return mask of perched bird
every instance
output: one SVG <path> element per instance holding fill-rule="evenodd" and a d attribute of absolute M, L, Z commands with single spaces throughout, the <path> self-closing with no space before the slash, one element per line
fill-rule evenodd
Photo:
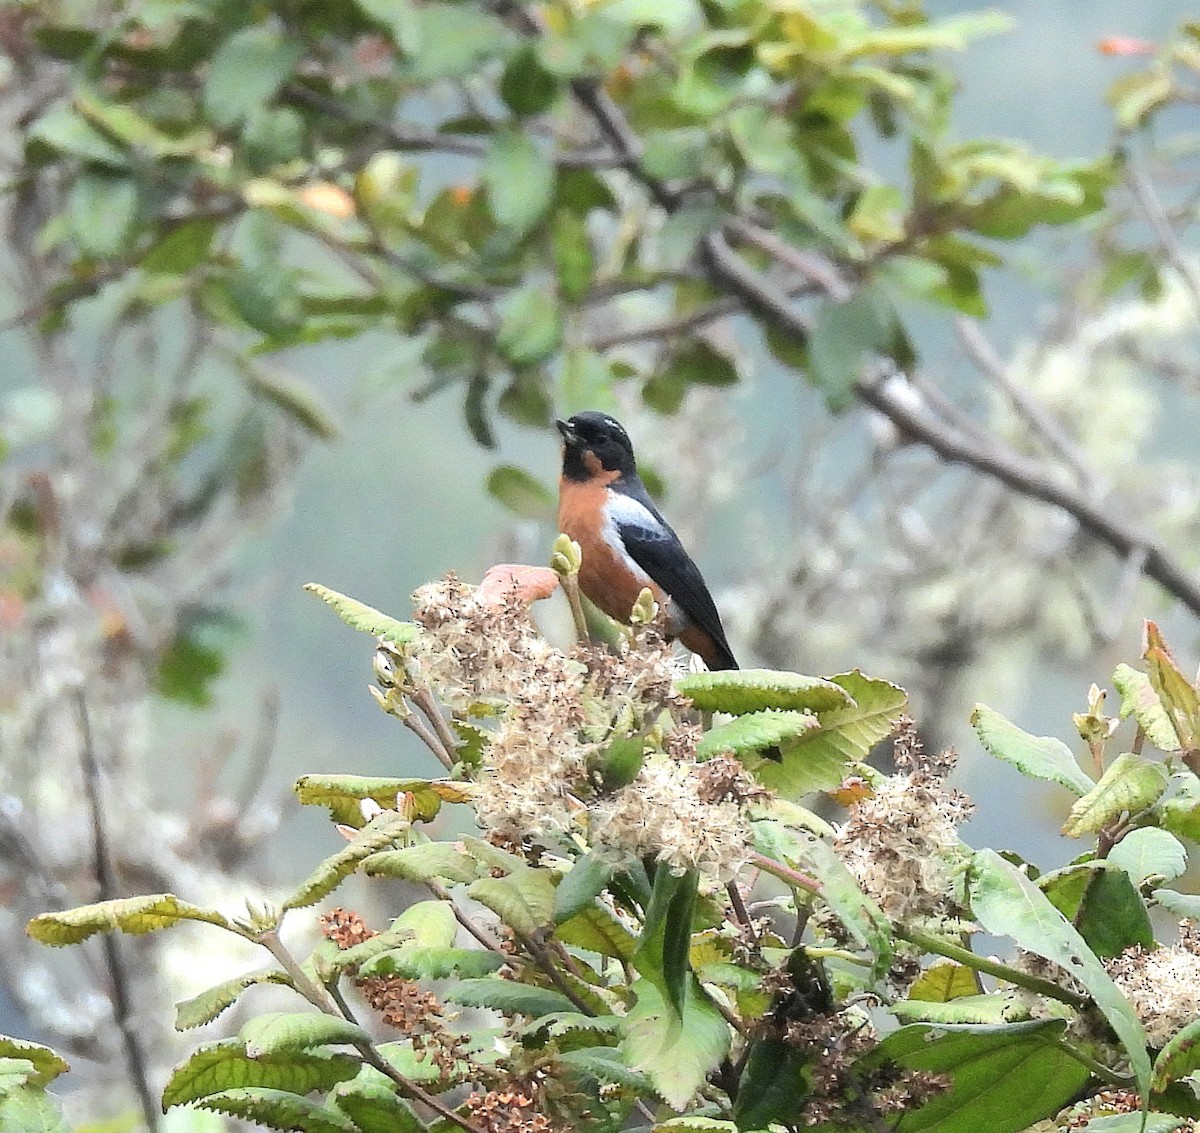
<path fill-rule="evenodd" d="M 729 646 L 717 609 L 697 566 L 651 500 L 637 471 L 632 444 L 624 428 L 614 418 L 600 412 L 586 412 L 555 422 L 564 442 L 558 518 L 559 529 L 580 545 L 583 558 L 578 580 L 582 591 L 596 606 L 618 621 L 627 622 L 641 590 L 648 586 L 667 613 L 667 632 L 704 660 L 710 670 L 737 669 L 738 665 Z"/>

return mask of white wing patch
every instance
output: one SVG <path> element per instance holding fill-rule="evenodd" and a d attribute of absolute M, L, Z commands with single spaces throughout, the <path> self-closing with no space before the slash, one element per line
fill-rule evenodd
<path fill-rule="evenodd" d="M 601 533 L 605 541 L 632 572 L 647 586 L 652 584 L 652 580 L 628 552 L 620 535 L 619 527 L 638 527 L 652 532 L 658 530 L 659 524 L 645 506 L 636 500 L 619 492 L 608 491 L 604 507 L 604 522 Z"/>

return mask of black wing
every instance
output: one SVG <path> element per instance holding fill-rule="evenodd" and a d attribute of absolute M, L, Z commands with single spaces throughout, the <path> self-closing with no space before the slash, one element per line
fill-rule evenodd
<path fill-rule="evenodd" d="M 634 515 L 622 514 L 626 509 L 619 509 L 614 516 L 624 545 L 631 557 L 673 600 L 687 620 L 710 637 L 720 651 L 723 668 L 738 668 L 737 663 L 728 644 L 716 606 L 698 568 L 687 553 L 677 536 L 658 511 L 639 479 L 627 478 L 620 484 L 624 495 L 646 510 L 656 523 L 636 523 L 636 506 L 628 509 Z"/>

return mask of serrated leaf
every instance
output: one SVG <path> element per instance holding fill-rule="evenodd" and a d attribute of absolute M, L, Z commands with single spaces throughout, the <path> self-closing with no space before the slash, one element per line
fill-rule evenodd
<path fill-rule="evenodd" d="M 540 522 L 552 522 L 556 508 L 556 496 L 537 479 L 518 467 L 510 465 L 504 465 L 494 469 L 488 476 L 487 489 L 490 495 L 519 517 Z"/>
<path fill-rule="evenodd" d="M 653 1127 L 653 1133 L 660 1133 L 660 1131 L 688 1131 L 688 1133 L 737 1133 L 737 1126 L 735 1122 L 706 1117 L 696 1114 L 690 1114 L 655 1123 Z"/>
<path fill-rule="evenodd" d="M 1030 1017 L 1030 1007 L 1011 994 L 1002 993 L 962 995 L 949 1001 L 934 1001 L 914 999 L 904 1000 L 893 1003 L 890 1008 L 903 1023 L 926 1022 L 941 1024 L 953 1023 L 968 1024 L 1000 1024 L 1022 1021 Z"/>
<path fill-rule="evenodd" d="M 1200 895 L 1186 894 L 1174 890 L 1163 888 L 1153 890 L 1151 896 L 1159 905 L 1181 919 L 1200 920 Z"/>
<path fill-rule="evenodd" d="M 1147 645 L 1143 655 L 1149 678 L 1178 740 L 1179 748 L 1186 755 L 1200 749 L 1200 693 L 1180 670 L 1154 622 L 1146 621 L 1145 628 Z"/>
<path fill-rule="evenodd" d="M 575 1004 L 560 992 L 493 977 L 460 980 L 446 992 L 446 999 L 464 1006 L 489 1008 L 507 1016 L 517 1014 L 536 1019 L 546 1015 L 575 1011 Z"/>
<path fill-rule="evenodd" d="M 821 729 L 821 723 L 817 717 L 805 712 L 769 709 L 744 714 L 725 723 L 717 725 L 704 733 L 696 747 L 696 757 L 703 761 L 723 753 L 729 753 L 742 757 L 762 752 L 767 749 L 779 747 L 785 740 L 794 740 L 808 732 Z"/>
<path fill-rule="evenodd" d="M 458 883 L 471 882 L 478 877 L 479 867 L 475 860 L 449 843 L 432 842 L 399 850 L 387 851 L 374 855 L 364 863 L 364 871 L 371 876 L 387 876 L 420 883 L 436 878 Z"/>
<path fill-rule="evenodd" d="M 276 969 L 239 976 L 221 983 L 189 999 L 176 1004 L 175 1030 L 184 1031 L 209 1023 L 235 1003 L 243 991 L 254 985 L 268 983 L 291 986 L 291 978 L 283 970 Z"/>
<path fill-rule="evenodd" d="M 78 943 L 99 932 L 117 930 L 136 935 L 159 931 L 182 921 L 196 921 L 232 928 L 228 919 L 216 911 L 200 907 L 181 900 L 170 893 L 117 899 L 83 906 L 57 913 L 45 913 L 34 918 L 27 925 L 27 933 L 41 943 L 55 947 Z"/>
<path fill-rule="evenodd" d="M 1152 1089 L 1160 1093 L 1170 1082 L 1186 1077 L 1200 1069 L 1200 1019 L 1196 1019 L 1177 1032 L 1160 1051 L 1155 1061 Z"/>
<path fill-rule="evenodd" d="M 554 921 L 554 884 L 544 871 L 523 866 L 503 877 L 484 877 L 472 882 L 467 895 L 488 907 L 500 917 L 502 921 L 520 935 L 530 937 Z"/>
<path fill-rule="evenodd" d="M 952 1088 L 918 1108 L 904 1111 L 895 1127 L 898 1133 L 1017 1133 L 1041 1118 L 1053 1115 L 1088 1082 L 1090 1074 L 1057 1043 L 1066 1024 L 1056 1020 L 1040 1020 L 999 1026 L 948 1026 L 936 1028 L 928 1024 L 909 1024 L 886 1038 L 864 1061 L 870 1067 L 890 1060 L 907 1069 L 943 1074 L 952 1078 Z"/>
<path fill-rule="evenodd" d="M 1130 831 L 1110 851 L 1107 860 L 1127 873 L 1135 887 L 1140 888 L 1150 877 L 1169 882 L 1182 875 L 1188 864 L 1186 848 L 1170 833 L 1156 827 L 1144 827 Z"/>
<path fill-rule="evenodd" d="M 339 886 L 343 880 L 355 872 L 364 859 L 394 844 L 411 830 L 411 823 L 396 811 L 385 810 L 372 819 L 356 836 L 337 853 L 323 861 L 315 869 L 284 903 L 284 909 L 302 908 L 317 903 Z"/>
<path fill-rule="evenodd" d="M 495 972 L 505 964 L 505 956 L 481 949 L 410 947 L 386 951 L 361 966 L 360 973 L 363 977 L 393 975 L 412 980 L 428 979 L 473 978 L 485 976 Z"/>
<path fill-rule="evenodd" d="M 356 1077 L 362 1064 L 360 1058 L 344 1054 L 291 1050 L 253 1055 L 247 1053 L 246 1044 L 238 1039 L 227 1039 L 204 1046 L 174 1069 L 163 1091 L 162 1102 L 164 1108 L 188 1103 L 235 1088 L 264 1087 L 300 1095 L 319 1090 L 328 1090 L 338 1083 Z"/>
<path fill-rule="evenodd" d="M 14 1085 L 0 1095 L 0 1126 L 6 1131 L 11 1130 L 15 1133 L 72 1133 L 72 1127 L 65 1118 L 58 1098 L 38 1087 L 26 1085 Z"/>
<path fill-rule="evenodd" d="M 544 215 L 554 196 L 555 175 L 553 163 L 526 134 L 515 131 L 503 131 L 496 135 L 483 164 L 482 179 L 492 214 L 498 224 L 520 235 L 527 233 Z M 542 291 L 543 304 L 553 306 L 553 300 Z"/>
<path fill-rule="evenodd" d="M 424 1133 L 426 1127 L 408 1103 L 397 1094 L 395 1084 L 384 1074 L 372 1066 L 362 1066 L 358 1076 L 353 1080 L 340 1083 L 334 1088 L 329 1100 L 339 1110 L 352 1119 L 361 1133 Z"/>
<path fill-rule="evenodd" d="M 1153 946 L 1153 932 L 1144 903 L 1126 873 L 1111 862 L 1100 861 L 1067 867 L 1039 877 L 1037 884 L 1063 915 L 1070 919 L 1090 948 L 1102 959 L 1113 958 L 1132 945 Z"/>
<path fill-rule="evenodd" d="M 1160 750 L 1167 752 L 1179 751 L 1179 741 L 1169 717 L 1148 675 L 1125 664 L 1119 664 L 1113 673 L 1113 683 L 1121 696 L 1120 717 L 1125 718 L 1132 715 L 1151 743 Z"/>
<path fill-rule="evenodd" d="M 577 1011 L 569 1011 L 541 1017 L 525 1026 L 520 1032 L 521 1040 L 531 1046 L 542 1046 L 553 1039 L 557 1044 L 574 1037 L 581 1037 L 579 1045 L 583 1047 L 594 1047 L 618 1033 L 621 1026 L 620 1016 L 611 1015 L 596 1017 L 582 1014 Z"/>
<path fill-rule="evenodd" d="M 625 1018 L 622 1051 L 625 1064 L 648 1075 L 656 1091 L 669 1105 L 678 1110 L 688 1106 L 711 1072 L 728 1053 L 731 1039 L 730 1028 L 694 975 L 690 975 L 686 984 L 681 1012 L 672 1006 L 653 982 L 644 978 L 636 980 L 632 987 L 637 1002 Z"/>
<path fill-rule="evenodd" d="M 977 994 L 979 990 L 978 978 L 975 972 L 964 965 L 951 962 L 939 962 L 922 972 L 909 988 L 908 999 L 942 1003 L 965 996 Z"/>
<path fill-rule="evenodd" d="M 323 1105 L 284 1091 L 257 1087 L 232 1089 L 210 1095 L 196 1103 L 199 1107 L 241 1118 L 281 1131 L 299 1133 L 360 1133 L 353 1121 L 348 1117 Z"/>
<path fill-rule="evenodd" d="M 315 1047 L 337 1044 L 350 1044 L 369 1041 L 369 1036 L 360 1026 L 345 1019 L 315 1011 L 302 1012 L 266 1013 L 248 1020 L 239 1033 L 239 1038 L 244 1044 L 247 1055 L 253 1059 L 290 1052 L 307 1051 Z"/>
<path fill-rule="evenodd" d="M 416 819 L 429 821 L 437 815 L 443 802 L 462 803 L 471 799 L 471 785 L 444 780 L 404 779 L 351 775 L 309 775 L 301 776 L 293 787 L 301 804 L 326 806 L 335 822 L 360 828 L 367 824 L 360 805 L 364 800 L 371 799 L 385 809 L 396 810 L 399 796 L 410 796 Z"/>
<path fill-rule="evenodd" d="M 214 122 L 221 127 L 231 127 L 271 99 L 291 73 L 305 50 L 301 41 L 268 24 L 254 24 L 236 32 L 221 43 L 211 57 L 203 94 L 205 108 Z"/>
<path fill-rule="evenodd" d="M 558 926 L 555 936 L 562 942 L 579 948 L 626 962 L 631 960 L 637 948 L 636 938 L 608 909 L 599 904 L 594 904 Z"/>
<path fill-rule="evenodd" d="M 567 1072 L 593 1079 L 602 1084 L 609 1084 L 624 1087 L 639 1095 L 646 1095 L 654 1088 L 646 1075 L 626 1065 L 618 1051 L 610 1047 L 590 1047 L 582 1049 L 563 1052 L 557 1056 L 557 1060 Z"/>
<path fill-rule="evenodd" d="M 783 671 L 763 669 L 744 669 L 692 673 L 676 679 L 675 686 L 680 693 L 692 700 L 696 708 L 705 711 L 716 711 L 737 715 L 769 709 L 821 712 L 854 706 L 853 698 L 846 688 L 830 680 Z"/>
<path fill-rule="evenodd" d="M 689 961 L 692 925 L 698 892 L 699 874 L 693 869 L 678 875 L 661 865 L 655 874 L 650 901 L 645 913 L 642 933 L 633 960 L 633 966 L 645 978 L 656 984 L 667 1003 L 682 1015 L 685 993 L 692 977 Z"/>
<path fill-rule="evenodd" d="M 441 1066 L 429 1056 L 427 1049 L 417 1050 L 410 1039 L 397 1042 L 379 1044 L 376 1049 L 386 1062 L 410 1080 L 422 1084 L 436 1084 L 439 1090 L 447 1089 L 463 1080 L 464 1076 L 473 1069 L 470 1063 L 462 1059 L 456 1059 L 451 1066 Z M 481 1033 L 477 1028 L 472 1030 L 473 1039 L 478 1040 Z"/>
<path fill-rule="evenodd" d="M 1092 779 L 1083 772 L 1067 745 L 1052 737 L 1038 737 L 1025 732 L 993 710 L 982 704 L 976 704 L 971 716 L 971 722 L 982 745 L 992 755 L 1011 764 L 1024 774 L 1036 778 L 1059 783 L 1080 796 L 1086 795 L 1095 785 Z"/>
<path fill-rule="evenodd" d="M 1032 881 L 993 850 L 980 850 L 974 855 L 969 886 L 971 913 L 985 930 L 997 936 L 1011 936 L 1019 946 L 1063 967 L 1081 982 L 1118 1037 L 1129 1058 L 1143 1102 L 1147 1096 L 1151 1071 L 1144 1029 L 1128 1003 L 1077 930 L 1071 925 Z"/>
<path fill-rule="evenodd" d="M 316 583 L 309 583 L 304 586 L 305 590 L 316 595 L 328 604 L 341 619 L 350 627 L 402 646 L 414 642 L 421 632 L 414 624 L 394 619 L 371 607 Z"/>
<path fill-rule="evenodd" d="M 1168 776 L 1163 766 L 1131 753 L 1123 753 L 1113 761 L 1093 788 L 1073 805 L 1062 832 L 1071 837 L 1098 832 L 1122 814 L 1138 814 L 1154 804 L 1164 793 L 1168 784 Z"/>
<path fill-rule="evenodd" d="M 24 1061 L 30 1065 L 31 1070 L 22 1076 L 25 1083 L 35 1087 L 45 1087 L 61 1074 L 67 1072 L 71 1067 L 63 1058 L 50 1048 L 44 1045 L 0 1034 L 0 1058 Z"/>
<path fill-rule="evenodd" d="M 820 712 L 820 727 L 782 744 L 782 762 L 764 759 L 752 767 L 753 773 L 767 788 L 788 799 L 795 800 L 814 790 L 829 790 L 839 785 L 850 762 L 864 759 L 874 746 L 891 734 L 907 707 L 907 697 L 903 689 L 889 682 L 865 676 L 857 669 L 829 678 L 851 695 L 851 705 Z"/>

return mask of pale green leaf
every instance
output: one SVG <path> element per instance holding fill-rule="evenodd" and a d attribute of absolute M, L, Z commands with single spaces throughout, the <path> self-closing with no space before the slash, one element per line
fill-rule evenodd
<path fill-rule="evenodd" d="M 991 850 L 981 850 L 974 855 L 970 881 L 970 907 L 974 917 L 986 931 L 998 936 L 1011 936 L 1020 947 L 1063 967 L 1083 985 L 1118 1037 L 1127 1054 L 1143 1099 L 1147 1096 L 1151 1071 L 1144 1030 L 1135 1013 L 1077 930 L 1026 875 Z"/>
<path fill-rule="evenodd" d="M 519 517 L 545 523 L 552 522 L 556 512 L 557 498 L 543 483 L 523 470 L 513 465 L 503 465 L 494 469 L 488 476 L 487 488 L 490 495 Z"/>
<path fill-rule="evenodd" d="M 1166 790 L 1169 778 L 1163 766 L 1131 753 L 1123 753 L 1113 761 L 1093 788 L 1073 805 L 1063 828 L 1064 834 L 1074 837 L 1099 831 L 1122 814 L 1138 814 L 1154 804 Z"/>
<path fill-rule="evenodd" d="M 416 639 L 420 631 L 414 624 L 400 621 L 390 617 L 371 607 L 316 583 L 307 583 L 303 588 L 316 595 L 326 602 L 343 621 L 352 628 L 365 632 L 401 646 L 408 644 Z"/>
<path fill-rule="evenodd" d="M 1187 867 L 1187 853 L 1184 847 L 1172 834 L 1156 827 L 1145 827 L 1131 830 L 1110 851 L 1107 860 L 1125 871 L 1135 886 L 1140 888 L 1148 879 L 1155 878 L 1161 881 L 1170 881 L 1182 875 Z"/>
<path fill-rule="evenodd" d="M 1159 1052 L 1154 1065 L 1153 1089 L 1157 1092 L 1164 1090 L 1169 1083 L 1192 1074 L 1200 1069 L 1200 1019 L 1195 1019 L 1176 1033 Z"/>
<path fill-rule="evenodd" d="M 386 951 L 361 966 L 359 974 L 365 977 L 393 975 L 412 980 L 483 977 L 496 971 L 506 963 L 504 955 L 480 949 L 409 947 Z"/>
<path fill-rule="evenodd" d="M 942 1024 L 952 1023 L 971 1024 L 1000 1024 L 1021 1021 L 1030 1018 L 1030 1007 L 1011 994 L 1002 993 L 965 995 L 941 1002 L 911 998 L 893 1003 L 889 1009 L 904 1023 L 923 1022 Z"/>
<path fill-rule="evenodd" d="M 372 1066 L 364 1065 L 355 1079 L 340 1083 L 333 1090 L 329 1100 L 337 1109 L 351 1118 L 361 1133 L 424 1133 L 426 1126 L 407 1102 L 397 1094 L 396 1085 L 384 1074 Z"/>
<path fill-rule="evenodd" d="M 769 709 L 745 714 L 717 726 L 704 733 L 696 748 L 696 757 L 702 761 L 727 752 L 740 757 L 760 752 L 767 748 L 777 747 L 786 740 L 794 740 L 807 732 L 820 729 L 821 725 L 817 717 L 804 712 Z"/>
<path fill-rule="evenodd" d="M 331 1044 L 352 1044 L 369 1040 L 367 1033 L 356 1024 L 338 1017 L 315 1011 L 266 1013 L 248 1020 L 239 1033 L 239 1038 L 244 1044 L 247 1055 L 253 1059 L 290 1052 L 303 1051 Z"/>
<path fill-rule="evenodd" d="M 63 1058 L 50 1048 L 40 1044 L 3 1035 L 0 1035 L 0 1058 L 28 1062 L 31 1068 L 27 1075 L 23 1075 L 23 1081 L 34 1087 L 44 1087 L 60 1075 L 68 1071 L 71 1067 Z"/>
<path fill-rule="evenodd" d="M 978 976 L 973 970 L 963 965 L 951 962 L 939 962 L 924 970 L 909 988 L 908 996 L 909 1000 L 943 1003 L 958 998 L 977 994 L 979 990 Z"/>
<path fill-rule="evenodd" d="M 1151 743 L 1160 750 L 1167 752 L 1178 751 L 1180 747 L 1178 737 L 1167 713 L 1148 675 L 1125 664 L 1119 664 L 1113 673 L 1113 683 L 1121 696 L 1120 714 L 1123 719 L 1132 715 Z"/>
<path fill-rule="evenodd" d="M 176 1004 L 175 1030 L 184 1031 L 209 1023 L 237 1001 L 243 991 L 254 985 L 268 983 L 291 986 L 291 978 L 279 968 L 235 977 L 210 988 L 196 996 Z"/>
<path fill-rule="evenodd" d="M 397 809 L 403 801 L 414 808 L 414 818 L 427 822 L 437 815 L 443 802 L 460 803 L 469 801 L 471 789 L 469 784 L 445 780 L 404 779 L 351 775 L 310 775 L 301 776 L 293 787 L 302 805 L 320 805 L 328 808 L 335 822 L 360 828 L 367 823 L 360 804 L 369 798 L 385 809 Z"/>
<path fill-rule="evenodd" d="M 81 942 L 98 932 L 118 930 L 135 935 L 158 931 L 183 921 L 198 921 L 226 928 L 232 927 L 228 919 L 215 910 L 208 909 L 183 901 L 171 894 L 152 894 L 97 903 L 57 913 L 42 913 L 27 924 L 27 933 L 41 943 L 56 947 Z"/>
<path fill-rule="evenodd" d="M 543 360 L 553 353 L 561 343 L 562 325 L 558 306 L 544 288 L 530 285 L 511 292 L 497 304 L 500 324 L 496 337 L 496 345 L 505 359 L 517 366 L 528 366 Z"/>
<path fill-rule="evenodd" d="M 483 164 L 482 178 L 491 211 L 497 223 L 523 236 L 543 217 L 553 198 L 555 182 L 554 165 L 529 137 L 520 132 L 509 130 L 496 135 Z M 553 300 L 543 288 L 540 292 L 544 305 L 553 307 Z"/>
<path fill-rule="evenodd" d="M 854 700 L 845 687 L 833 681 L 789 672 L 763 669 L 743 669 L 714 672 L 695 672 L 679 678 L 675 682 L 678 692 L 692 700 L 695 707 L 704 711 L 716 711 L 737 715 L 769 709 L 821 712 L 854 706 Z"/>
<path fill-rule="evenodd" d="M 522 936 L 532 936 L 545 927 L 553 923 L 555 894 L 553 882 L 545 871 L 527 867 L 522 867 L 503 877 L 482 877 L 472 883 L 468 890 L 469 897 L 485 905 L 498 915 L 504 923 Z"/>
<path fill-rule="evenodd" d="M 971 722 L 981 743 L 990 754 L 1014 766 L 1025 775 L 1059 783 L 1081 796 L 1092 790 L 1095 784 L 1082 770 L 1067 745 L 1052 737 L 1036 737 L 1024 731 L 984 704 L 976 704 L 971 716 Z"/>
<path fill-rule="evenodd" d="M 271 403 L 316 438 L 327 441 L 337 439 L 340 430 L 333 412 L 313 386 L 294 377 L 274 371 L 260 364 L 255 363 L 241 366 L 241 370 L 252 393 Z"/>
<path fill-rule="evenodd" d="M 446 991 L 446 998 L 450 1001 L 465 1006 L 487 1008 L 509 1015 L 519 1014 L 534 1019 L 551 1014 L 575 1011 L 575 1004 L 560 992 L 493 977 L 459 980 Z"/>
<path fill-rule="evenodd" d="M 219 127 L 233 126 L 274 97 L 303 54 L 303 44 L 298 38 L 285 35 L 281 29 L 265 23 L 257 23 L 244 28 L 223 41 L 212 55 L 204 88 L 204 102 L 207 112 Z"/>
<path fill-rule="evenodd" d="M 445 842 L 432 842 L 399 850 L 387 851 L 374 855 L 364 863 L 364 871 L 370 876 L 387 876 L 420 883 L 436 878 L 463 883 L 474 881 L 479 873 L 479 866 L 475 859 Z"/>

